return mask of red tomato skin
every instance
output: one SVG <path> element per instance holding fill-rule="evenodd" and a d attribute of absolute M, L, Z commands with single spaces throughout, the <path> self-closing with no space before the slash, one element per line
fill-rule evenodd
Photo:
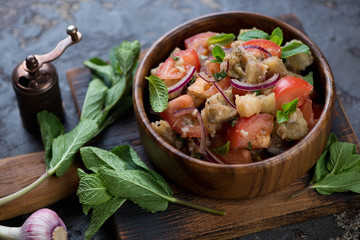
<path fill-rule="evenodd" d="M 179 117 L 175 117 L 173 113 L 178 110 L 185 108 L 194 107 L 194 102 L 193 98 L 189 95 L 184 94 L 168 102 L 168 105 L 166 110 L 160 113 L 160 115 L 163 119 L 167 121 L 172 128 L 174 130 L 182 135 L 182 137 L 201 137 L 201 129 L 199 125 L 185 125 L 184 122 L 184 116 Z M 183 127 L 187 127 L 189 128 L 189 132 L 184 132 L 182 131 Z M 190 116 L 195 120 L 196 120 L 196 117 Z"/>
<path fill-rule="evenodd" d="M 277 56 L 275 57 L 281 58 L 281 47 L 275 43 L 269 40 L 263 39 L 251 39 L 253 40 L 249 40 L 244 43 L 243 46 L 249 45 L 253 45 L 261 47 L 267 50 L 272 56 Z M 256 50 L 259 51 L 261 50 Z"/>
<path fill-rule="evenodd" d="M 303 104 L 299 107 L 302 113 L 304 118 L 307 122 L 308 129 L 311 129 L 315 124 L 312 100 L 311 101 L 310 97 L 306 97 Z"/>
<path fill-rule="evenodd" d="M 229 150 L 227 154 L 223 156 L 216 154 L 216 155 L 220 160 L 226 164 L 241 164 L 254 162 L 252 160 L 251 153 L 249 150 L 241 148 L 237 149 L 229 149 Z"/>
<path fill-rule="evenodd" d="M 176 66 L 176 61 L 171 57 L 169 57 L 165 62 L 161 64 L 156 74 L 159 78 L 164 79 L 180 79 L 186 75 L 186 71 L 184 72 L 180 71 Z M 179 57 L 183 59 L 185 69 L 189 69 L 193 65 L 196 69 L 196 71 L 199 71 L 201 66 L 200 63 L 199 59 L 195 50 L 191 49 L 185 49 L 187 50 L 182 50 L 174 54 L 174 56 Z"/>
<path fill-rule="evenodd" d="M 231 141 L 230 146 L 232 149 L 245 148 L 249 148 L 249 141 L 253 149 L 263 148 L 267 148 L 269 145 L 270 135 L 273 129 L 274 125 L 274 117 L 270 114 L 258 114 L 247 118 L 241 117 L 237 122 L 234 127 L 229 127 L 227 131 L 227 139 Z"/>
<path fill-rule="evenodd" d="M 209 55 L 208 46 L 207 40 L 212 36 L 217 34 L 218 33 L 208 31 L 210 32 L 205 32 L 197 34 L 189 38 L 185 39 L 184 44 L 185 42 L 185 48 L 188 49 L 193 49 L 197 52 L 199 56 L 204 55 Z"/>
<path fill-rule="evenodd" d="M 281 109 L 282 105 L 291 101 L 295 99 L 296 98 L 298 98 L 298 107 L 299 107 L 304 103 L 306 96 L 307 98 L 313 89 L 313 86 L 304 80 L 300 78 L 293 76 L 288 75 L 280 79 L 275 86 L 273 90 L 275 94 L 276 102 L 276 106 L 278 110 Z"/>

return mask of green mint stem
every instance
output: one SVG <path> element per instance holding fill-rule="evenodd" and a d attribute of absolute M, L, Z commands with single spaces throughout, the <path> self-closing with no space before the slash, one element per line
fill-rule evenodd
<path fill-rule="evenodd" d="M 0 198 L 0 205 L 6 204 L 7 203 L 21 196 L 35 188 L 51 176 L 48 171 L 47 171 L 35 181 L 29 185 L 22 189 L 14 193 L 9 195 L 2 198 Z"/>
<path fill-rule="evenodd" d="M 171 197 L 169 198 L 167 198 L 170 202 L 178 204 L 189 207 L 195 209 L 205 212 L 217 215 L 223 216 L 227 213 L 226 212 L 225 210 L 216 209 L 194 204 L 184 201 Z"/>
<path fill-rule="evenodd" d="M 309 184 L 308 186 L 297 193 L 292 195 L 291 197 L 293 198 L 297 197 L 306 192 L 315 185 L 313 184 Z"/>

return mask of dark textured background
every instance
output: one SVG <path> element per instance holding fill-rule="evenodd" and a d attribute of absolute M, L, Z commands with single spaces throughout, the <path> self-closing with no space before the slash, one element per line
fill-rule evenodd
<path fill-rule="evenodd" d="M 67 49 L 63 56 L 54 62 L 59 74 L 62 97 L 65 104 L 66 128 L 71 129 L 77 122 L 77 117 L 72 96 L 65 74 L 67 69 L 81 67 L 82 61 L 96 56 L 106 60 L 110 48 L 124 40 L 139 39 L 143 49 L 147 48 L 158 38 L 177 25 L 193 18 L 212 12 L 237 10 L 257 12 L 276 17 L 283 14 L 294 13 L 303 24 L 305 31 L 324 53 L 333 71 L 338 93 L 357 135 L 360 133 L 360 97 L 358 93 L 360 88 L 360 49 L 359 45 L 360 35 L 360 0 L 339 0 L 335 1 L 319 0 L 276 0 L 228 1 L 212 0 L 157 1 L 143 0 L 139 1 L 93 0 L 74 1 L 70 0 L 57 1 L 47 0 L 0 0 L 0 158 L 8 157 L 42 150 L 42 144 L 23 129 L 14 93 L 11 84 L 11 73 L 15 65 L 21 61 L 29 54 L 44 54 L 53 49 L 59 41 L 66 37 L 65 30 L 68 25 L 75 24 L 84 36 L 82 42 Z M 330 216 L 243 237 L 239 239 L 359 239 L 360 213 L 355 209 L 338 215 Z M 83 215 L 76 196 L 72 196 L 49 207 L 57 211 L 68 227 L 70 239 L 82 239 L 88 223 L 88 218 Z M 97 234 L 95 239 L 113 239 L 111 221 Z M 26 218 L 24 216 L 1 223 L 17 227 Z"/>

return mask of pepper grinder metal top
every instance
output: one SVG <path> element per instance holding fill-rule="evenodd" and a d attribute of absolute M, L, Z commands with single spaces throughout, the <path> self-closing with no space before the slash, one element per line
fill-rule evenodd
<path fill-rule="evenodd" d="M 12 83 L 16 96 L 23 124 L 26 129 L 34 133 L 38 133 L 39 129 L 37 119 L 37 113 L 43 110 L 46 110 L 53 113 L 62 121 L 64 121 L 64 114 L 58 80 L 58 75 L 55 67 L 51 62 L 60 57 L 67 47 L 77 43 L 81 40 L 81 34 L 74 25 L 70 25 L 66 31 L 69 36 L 61 41 L 51 52 L 43 55 L 28 55 L 25 60 L 17 65 L 14 69 L 12 75 Z"/>

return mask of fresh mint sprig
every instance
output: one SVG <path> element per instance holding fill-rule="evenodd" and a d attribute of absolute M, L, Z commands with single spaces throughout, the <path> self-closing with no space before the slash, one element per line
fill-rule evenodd
<path fill-rule="evenodd" d="M 281 58 L 284 59 L 301 53 L 310 54 L 310 49 L 307 45 L 302 43 L 299 41 L 293 41 L 288 44 L 282 47 L 281 48 Z"/>
<path fill-rule="evenodd" d="M 150 104 L 154 112 L 163 112 L 167 107 L 169 97 L 168 90 L 168 89 L 165 84 L 164 81 L 155 75 L 149 75 L 151 76 L 145 78 L 149 81 L 150 102 Z"/>
<path fill-rule="evenodd" d="M 319 193 L 323 195 L 329 195 L 338 192 L 345 192 L 352 191 L 350 192 L 360 193 L 360 154 L 356 154 L 356 148 L 355 144 L 347 142 L 341 142 L 336 138 L 335 134 L 331 133 L 327 144 L 324 151 L 315 165 L 314 174 L 307 188 L 292 196 L 295 197 L 310 189 L 314 189 Z"/>
<path fill-rule="evenodd" d="M 279 123 L 285 122 L 289 120 L 289 115 L 295 112 L 297 108 L 298 100 L 297 98 L 287 103 L 282 105 L 281 108 L 283 110 L 278 110 L 276 116 L 278 124 Z"/>
<path fill-rule="evenodd" d="M 239 40 L 246 41 L 254 39 L 270 39 L 270 35 L 267 33 L 261 30 L 256 29 L 252 29 L 252 30 L 245 31 L 238 35 L 238 37 L 237 37 Z"/>
<path fill-rule="evenodd" d="M 270 38 L 269 39 L 269 40 L 275 43 L 280 46 L 282 44 L 283 40 L 283 34 L 282 30 L 278 27 L 276 28 L 272 31 Z"/>
<path fill-rule="evenodd" d="M 65 134 L 64 127 L 54 114 L 44 111 L 37 114 L 41 135 L 45 150 L 45 160 L 47 168 L 45 173 L 34 182 L 22 189 L 10 195 L 4 197 L 0 199 L 0 205 L 7 203 L 25 194 L 38 186 L 55 173 L 59 178 L 66 172 L 73 162 L 77 153 L 81 147 L 97 135 L 104 129 L 111 124 L 125 111 L 132 105 L 132 99 L 131 94 L 133 74 L 135 71 L 140 51 L 140 41 L 124 42 L 110 50 L 109 56 L 110 60 L 109 64 L 97 58 L 93 58 L 84 62 L 84 65 L 90 68 L 93 78 L 90 83 L 86 94 L 80 120 L 76 126 Z"/>
<path fill-rule="evenodd" d="M 212 54 L 215 59 L 214 59 L 209 62 L 216 63 L 222 63 L 224 58 L 225 58 L 225 53 L 224 51 L 220 46 L 216 45 L 212 50 Z"/>
<path fill-rule="evenodd" d="M 81 204 L 83 204 L 83 210 L 86 215 L 93 209 L 89 227 L 85 233 L 85 239 L 91 239 L 104 222 L 128 199 L 145 210 L 153 213 L 166 210 L 169 202 L 175 203 L 209 213 L 220 215 L 225 215 L 225 211 L 205 207 L 186 202 L 173 197 L 173 192 L 163 177 L 155 172 L 149 169 L 132 148 L 126 144 L 115 148 L 109 151 L 94 147 L 85 147 L 81 148 L 80 152 L 82 160 L 86 168 L 93 172 L 88 174 L 78 168 L 78 174 L 80 179 L 80 183 L 77 192 Z"/>
<path fill-rule="evenodd" d="M 234 41 L 235 37 L 235 35 L 231 33 L 226 34 L 224 33 L 220 33 L 222 34 L 217 34 L 210 37 L 207 41 L 208 45 L 213 45 L 217 44 L 222 45 L 226 45 Z"/>

